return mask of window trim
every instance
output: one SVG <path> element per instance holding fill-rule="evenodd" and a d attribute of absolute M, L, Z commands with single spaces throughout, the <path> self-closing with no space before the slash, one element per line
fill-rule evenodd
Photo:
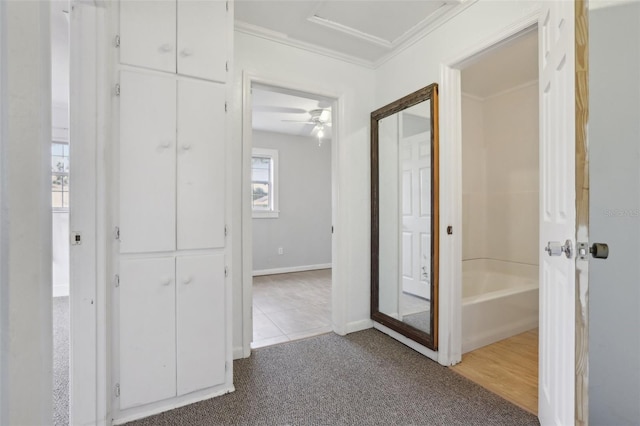
<path fill-rule="evenodd" d="M 260 219 L 269 218 L 278 218 L 280 212 L 278 199 L 279 195 L 278 180 L 278 150 L 263 148 L 252 148 L 252 157 L 270 157 L 272 162 L 271 179 L 271 210 L 253 210 L 253 200 L 251 200 L 252 212 L 252 217 Z M 250 175 L 250 181 L 253 185 L 253 179 Z M 253 196 L 253 192 L 251 190 L 251 197 Z"/>
<path fill-rule="evenodd" d="M 66 207 L 54 207 L 52 202 L 51 205 L 52 212 L 57 213 L 68 213 L 70 210 L 70 206 Z M 67 145 L 69 148 L 69 141 L 63 140 L 59 138 L 52 138 L 51 143 L 51 147 L 54 144 Z M 56 172 L 52 171 L 50 176 L 62 176 L 62 177 L 66 176 L 68 182 L 70 179 L 70 170 L 66 172 Z M 66 192 L 68 195 L 71 191 L 61 191 L 64 200 L 64 193 Z M 66 157 L 70 158 L 70 154 Z M 50 191 L 52 195 L 54 191 Z M 51 153 L 50 157 L 51 159 L 52 155 Z M 66 185 L 69 187 L 69 184 Z"/>

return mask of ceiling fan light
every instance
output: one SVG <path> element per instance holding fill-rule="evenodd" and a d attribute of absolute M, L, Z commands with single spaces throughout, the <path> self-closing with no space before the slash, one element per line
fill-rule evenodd
<path fill-rule="evenodd" d="M 324 132 L 322 128 L 319 129 L 317 134 L 318 138 L 322 138 L 324 136 Z"/>

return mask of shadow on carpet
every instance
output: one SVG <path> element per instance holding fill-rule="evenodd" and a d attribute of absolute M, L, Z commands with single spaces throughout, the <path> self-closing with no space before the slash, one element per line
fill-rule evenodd
<path fill-rule="evenodd" d="M 416 425 L 539 425 L 536 417 L 374 329 L 370 329 L 343 337 L 331 334 L 255 350 L 250 358 L 234 361 L 234 376 L 235 392 L 130 423 L 132 425 Z"/>

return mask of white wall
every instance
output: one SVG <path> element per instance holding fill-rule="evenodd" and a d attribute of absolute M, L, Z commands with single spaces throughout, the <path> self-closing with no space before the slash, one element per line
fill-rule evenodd
<path fill-rule="evenodd" d="M 253 218 L 253 270 L 263 273 L 275 269 L 323 266 L 331 263 L 331 141 L 325 140 L 319 147 L 317 138 L 289 135 L 278 133 L 259 131 L 254 131 L 252 140 L 254 148 L 265 148 L 278 150 L 278 202 L 279 216 L 275 218 Z M 283 248 L 283 255 L 278 255 L 278 248 Z"/>
<path fill-rule="evenodd" d="M 294 87 L 304 91 L 334 94 L 341 98 L 338 110 L 337 133 L 338 145 L 333 145 L 340 165 L 338 171 L 338 211 L 334 226 L 339 240 L 337 250 L 333 255 L 340 260 L 339 268 L 334 271 L 334 281 L 339 283 L 338 294 L 334 293 L 333 300 L 346 305 L 333 310 L 334 319 L 340 317 L 347 327 L 337 331 L 345 332 L 371 326 L 370 315 L 370 282 L 369 277 L 370 249 L 369 115 L 373 108 L 374 71 L 369 69 L 236 31 L 235 36 L 235 82 L 233 106 L 234 121 L 233 164 L 237 165 L 233 177 L 232 221 L 231 225 L 233 242 L 233 320 L 234 354 L 242 345 L 242 277 L 239 272 L 242 268 L 241 238 L 242 172 L 240 167 L 242 155 L 242 73 L 246 71 L 272 82 Z"/>
<path fill-rule="evenodd" d="M 635 4 L 592 10 L 589 15 L 590 34 L 589 69 L 589 122 L 590 200 L 589 225 L 590 241 L 609 243 L 610 255 L 607 260 L 590 259 L 589 266 L 589 422 L 594 425 L 637 425 L 640 418 L 640 281 L 640 124 L 640 86 L 638 78 L 640 71 L 640 4 Z"/>
<path fill-rule="evenodd" d="M 534 82 L 525 86 L 490 96 L 483 101 L 463 96 L 462 111 L 463 122 L 462 131 L 462 154 L 463 164 L 462 181 L 463 203 L 463 260 L 483 258 L 538 265 L 539 202 L 538 159 L 538 85 Z"/>
<path fill-rule="evenodd" d="M 1 233 L 0 269 L 2 281 L 0 287 L 0 423 L 13 425 L 50 424 L 52 420 L 52 329 L 51 268 L 50 159 L 51 99 L 49 25 L 49 4 L 45 2 L 12 2 L 2 2 L 0 9 L 0 89 L 1 124 L 0 151 L 2 174 L 0 195 Z"/>

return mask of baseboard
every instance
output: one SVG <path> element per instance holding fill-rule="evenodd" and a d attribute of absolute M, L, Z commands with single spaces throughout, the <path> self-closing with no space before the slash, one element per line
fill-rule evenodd
<path fill-rule="evenodd" d="M 315 270 L 328 269 L 333 268 L 331 263 L 326 264 L 308 265 L 288 267 L 268 269 L 258 270 L 253 271 L 253 276 L 271 275 L 278 274 L 290 273 L 295 272 L 299 272 Z"/>
<path fill-rule="evenodd" d="M 238 346 L 240 347 L 235 347 L 233 348 L 233 352 L 232 354 L 233 360 L 236 360 L 245 358 L 244 354 L 244 350 L 242 346 Z"/>
<path fill-rule="evenodd" d="M 131 413 L 118 418 L 112 420 L 112 425 L 119 425 L 151 416 L 157 414 L 209 399 L 230 393 L 235 391 L 235 387 L 232 385 L 226 387 L 215 389 L 217 390 L 206 390 L 195 392 L 191 394 L 158 403 L 152 404 L 148 407 L 137 407 L 127 410 L 125 410 Z"/>
<path fill-rule="evenodd" d="M 374 325 L 372 320 L 370 319 L 366 319 L 364 320 L 356 321 L 348 323 L 346 329 L 347 334 L 348 334 L 368 329 L 373 328 Z"/>

